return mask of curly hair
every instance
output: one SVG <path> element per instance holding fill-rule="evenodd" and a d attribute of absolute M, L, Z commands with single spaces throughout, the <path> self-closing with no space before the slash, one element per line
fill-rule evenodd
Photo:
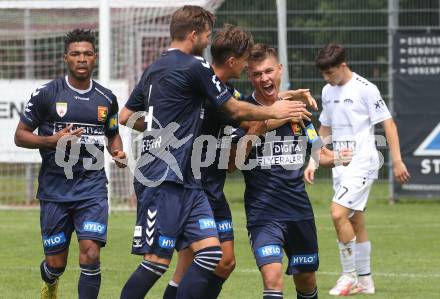
<path fill-rule="evenodd" d="M 67 34 L 64 40 L 64 45 L 65 49 L 64 50 L 66 54 L 68 49 L 68 48 L 71 43 L 78 42 L 88 42 L 92 44 L 94 52 L 95 50 L 96 52 L 95 44 L 96 40 L 95 35 L 91 30 L 85 29 L 81 29 L 77 28 L 67 33 Z"/>

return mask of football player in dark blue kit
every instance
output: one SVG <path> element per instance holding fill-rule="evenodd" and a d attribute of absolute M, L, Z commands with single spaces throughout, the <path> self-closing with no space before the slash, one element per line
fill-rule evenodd
<path fill-rule="evenodd" d="M 307 151 L 311 151 L 319 157 L 320 166 L 332 167 L 335 163 L 333 152 L 325 148 L 316 133 L 311 122 L 306 121 L 304 128 L 287 120 L 285 123 L 254 142 L 248 157 L 249 163 L 253 162 L 255 168 L 243 171 L 246 187 L 244 198 L 247 221 L 247 226 L 253 252 L 258 266 L 262 275 L 264 286 L 263 298 L 283 298 L 283 282 L 282 263 L 283 249 L 286 254 L 289 262 L 286 273 L 293 276 L 297 292 L 297 298 L 318 298 L 315 274 L 319 263 L 317 238 L 313 211 L 305 189 L 303 178 L 303 164 L 305 160 Z M 256 44 L 251 51 L 248 66 L 248 74 L 254 88 L 253 94 L 249 97 L 248 101 L 255 104 L 264 106 L 271 105 L 278 100 L 278 91 L 281 80 L 282 67 L 279 63 L 276 51 L 263 44 Z"/>
<path fill-rule="evenodd" d="M 213 273 L 222 256 L 217 230 L 210 205 L 199 180 L 195 179 L 191 163 L 191 156 L 194 140 L 199 136 L 205 112 L 204 101 L 210 101 L 234 119 L 245 120 L 258 120 L 295 117 L 306 112 L 304 103 L 285 101 L 281 101 L 269 107 L 262 107 L 239 101 L 233 98 L 229 91 L 215 75 L 210 65 L 200 56 L 208 44 L 214 19 L 211 13 L 198 6 L 183 6 L 173 14 L 170 27 L 171 41 L 170 49 L 146 69 L 120 114 L 120 122 L 144 133 L 143 150 L 136 169 L 134 186 L 138 201 L 136 226 L 134 232 L 132 253 L 142 255 L 143 261 L 129 278 L 122 291 L 121 298 L 144 298 L 148 291 L 167 269 L 176 244 L 186 242 L 194 253 L 194 258 L 178 288 L 177 298 L 208 298 L 212 286 L 215 282 Z M 137 111 L 148 112 L 142 117 L 138 117 Z"/>
<path fill-rule="evenodd" d="M 230 149 L 234 136 L 239 137 L 233 134 L 234 128 L 240 126 L 240 122 L 232 120 L 208 101 L 201 131 L 202 135 L 214 136 L 217 140 L 214 162 L 210 166 L 201 168 L 201 181 L 203 189 L 208 197 L 216 224 L 223 254 L 221 259 L 214 272 L 219 281 L 217 289 L 211 289 L 210 298 L 217 298 L 223 283 L 229 276 L 235 267 L 234 240 L 231 212 L 223 190 L 226 177 L 227 165 L 227 158 L 222 168 L 219 164 L 221 149 Z M 219 80 L 225 84 L 231 94 L 237 99 L 241 99 L 242 95 L 227 81 L 234 78 L 239 79 L 242 72 L 247 66 L 249 51 L 253 44 L 253 40 L 251 34 L 236 26 L 226 25 L 223 29 L 217 32 L 211 45 L 212 67 Z M 168 285 L 163 297 L 165 299 L 176 299 L 177 288 L 186 270 L 193 260 L 193 252 L 185 246 L 189 244 L 182 244 L 179 250 L 179 259 L 171 281 Z M 203 150 L 201 160 L 206 160 L 207 146 Z"/>
<path fill-rule="evenodd" d="M 28 148 L 39 148 L 42 159 L 37 197 L 40 201 L 40 222 L 45 259 L 41 264 L 41 276 L 44 282 L 41 292 L 41 298 L 57 298 L 58 282 L 66 267 L 71 235 L 75 230 L 79 243 L 79 261 L 81 273 L 78 284 L 78 298 L 97 298 L 101 282 L 100 261 L 100 249 L 106 242 L 108 213 L 107 190 L 107 178 L 103 167 L 104 147 L 110 152 L 119 167 L 125 167 L 124 163 L 125 155 L 118 129 L 118 102 L 112 92 L 91 79 L 97 56 L 95 49 L 95 37 L 89 30 L 75 29 L 67 34 L 65 41 L 65 51 L 64 58 L 67 68 L 67 75 L 40 86 L 32 95 L 25 108 L 15 133 L 15 142 L 17 146 Z M 38 127 L 38 136 L 32 132 Z"/>

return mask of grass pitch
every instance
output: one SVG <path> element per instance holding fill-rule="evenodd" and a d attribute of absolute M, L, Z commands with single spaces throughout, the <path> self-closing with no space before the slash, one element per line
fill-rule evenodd
<path fill-rule="evenodd" d="M 373 298 L 440 298 L 440 204 L 436 202 L 424 202 L 410 201 L 390 206 L 387 201 L 388 184 L 376 183 L 373 188 L 370 198 L 367 215 L 367 224 L 373 247 L 373 256 L 372 265 L 377 293 Z M 39 225 L 39 211 L 0 211 L 0 298 L 39 298 L 40 279 L 39 265 L 43 257 Z M 127 278 L 140 262 L 140 257 L 130 255 L 132 234 L 135 217 L 134 212 L 115 212 L 110 217 L 108 229 L 108 245 L 102 251 L 102 281 L 100 298 L 119 298 L 120 291 Z M 262 298 L 262 283 L 249 246 L 245 226 L 245 216 L 242 202 L 243 186 L 240 181 L 233 181 L 228 183 L 226 190 L 233 211 L 237 262 L 236 270 L 225 284 L 220 298 L 226 299 L 235 298 Z M 334 230 L 329 215 L 329 206 L 331 195 L 331 184 L 321 182 L 309 188 L 309 193 L 314 207 L 320 247 L 320 266 L 318 274 L 319 298 L 331 298 L 327 293 L 338 277 L 340 268 Z M 60 298 L 77 298 L 77 281 L 79 275 L 77 241 L 73 235 L 68 267 L 61 279 L 59 291 Z M 175 261 L 174 259 L 170 269 L 151 291 L 147 298 L 162 298 L 162 293 L 172 273 Z M 296 298 L 291 277 L 285 276 L 285 298 Z"/>

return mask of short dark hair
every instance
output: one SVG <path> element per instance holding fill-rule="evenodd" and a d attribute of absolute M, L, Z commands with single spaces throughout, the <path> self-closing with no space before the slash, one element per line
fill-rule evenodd
<path fill-rule="evenodd" d="M 170 30 L 170 35 L 172 40 L 176 40 L 180 41 L 184 40 L 187 34 L 195 30 L 198 33 L 203 32 L 207 28 L 212 29 L 215 19 L 214 15 L 210 12 L 199 6 L 189 5 L 185 5 L 174 12 L 171 19 Z"/>
<path fill-rule="evenodd" d="M 335 67 L 346 61 L 346 54 L 345 50 L 340 44 L 330 43 L 323 47 L 319 52 L 315 59 L 316 66 L 322 71 L 330 68 Z"/>
<path fill-rule="evenodd" d="M 245 54 L 249 52 L 254 43 L 252 35 L 248 32 L 241 29 L 240 27 L 228 24 L 225 24 L 224 28 L 216 33 L 211 46 L 211 52 L 212 58 L 214 63 L 222 64 L 230 57 L 240 58 Z"/>
<path fill-rule="evenodd" d="M 96 51 L 95 45 L 96 39 L 94 34 L 91 30 L 87 29 L 81 29 L 77 28 L 67 33 L 67 34 L 64 40 L 65 54 L 67 53 L 69 45 L 72 43 L 77 42 L 83 42 L 83 41 L 91 43 L 93 47 L 93 50 Z"/>
<path fill-rule="evenodd" d="M 260 62 L 271 56 L 277 59 L 278 61 L 278 54 L 275 48 L 271 47 L 270 47 L 266 44 L 261 43 L 257 43 L 252 47 L 250 51 L 249 62 Z"/>

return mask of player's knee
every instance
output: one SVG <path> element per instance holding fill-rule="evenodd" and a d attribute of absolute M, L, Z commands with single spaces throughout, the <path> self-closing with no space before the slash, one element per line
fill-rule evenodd
<path fill-rule="evenodd" d="M 308 272 L 306 273 L 301 273 L 294 276 L 295 285 L 297 290 L 303 293 L 308 293 L 314 291 L 316 287 L 316 279 L 315 272 Z"/>
<path fill-rule="evenodd" d="M 282 290 L 283 285 L 282 284 L 282 273 L 278 273 L 278 271 L 269 271 L 263 274 L 265 275 L 263 277 L 264 281 L 265 289 L 280 290 Z"/>
<path fill-rule="evenodd" d="M 331 215 L 333 222 L 337 223 L 341 223 L 347 220 L 347 216 L 345 212 L 339 209 L 332 208 L 331 211 Z"/>
<path fill-rule="evenodd" d="M 215 269 L 219 263 L 221 259 L 223 254 L 220 246 L 210 246 L 212 247 L 207 247 L 196 252 L 194 258 L 194 262 L 206 269 L 210 270 L 214 272 Z"/>
<path fill-rule="evenodd" d="M 234 256 L 226 256 L 224 255 L 221 260 L 217 267 L 217 271 L 220 273 L 221 273 L 226 276 L 229 276 L 234 270 L 236 265 L 236 261 Z"/>
<path fill-rule="evenodd" d="M 84 248 L 81 249 L 80 254 L 80 264 L 94 264 L 99 263 L 100 254 L 100 250 L 99 247 L 91 246 L 90 247 Z"/>
<path fill-rule="evenodd" d="M 40 272 L 42 280 L 49 283 L 53 283 L 53 281 L 57 279 L 64 273 L 66 266 L 66 265 L 57 267 L 49 265 L 46 261 L 43 261 L 40 265 Z"/>

